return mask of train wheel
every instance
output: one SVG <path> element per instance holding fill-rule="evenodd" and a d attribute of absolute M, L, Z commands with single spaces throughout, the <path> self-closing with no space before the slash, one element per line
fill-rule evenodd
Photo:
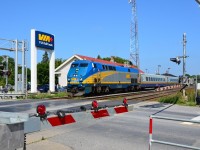
<path fill-rule="evenodd" d="M 98 93 L 102 92 L 101 91 L 101 87 L 100 86 L 96 87 L 97 94 Z"/>
<path fill-rule="evenodd" d="M 135 86 L 134 89 L 135 90 L 137 91 L 140 90 L 140 86 Z"/>
<path fill-rule="evenodd" d="M 135 87 L 133 86 L 131 86 L 130 89 L 130 91 L 135 91 Z"/>
<path fill-rule="evenodd" d="M 105 93 L 109 93 L 110 89 L 109 91 L 109 87 L 106 87 L 105 89 Z"/>

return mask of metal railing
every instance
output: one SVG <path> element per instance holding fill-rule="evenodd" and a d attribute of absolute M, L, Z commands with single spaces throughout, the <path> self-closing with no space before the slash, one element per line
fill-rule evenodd
<path fill-rule="evenodd" d="M 152 143 L 157 143 L 167 145 L 174 146 L 178 147 L 191 149 L 196 150 L 200 150 L 200 148 L 199 147 L 195 147 L 181 144 L 175 143 L 164 141 L 157 140 L 153 139 L 153 119 L 171 120 L 172 121 L 187 122 L 200 124 L 200 121 L 199 121 L 184 119 L 170 117 L 158 116 L 152 115 L 151 117 L 150 115 L 149 124 L 149 150 L 152 150 Z"/>

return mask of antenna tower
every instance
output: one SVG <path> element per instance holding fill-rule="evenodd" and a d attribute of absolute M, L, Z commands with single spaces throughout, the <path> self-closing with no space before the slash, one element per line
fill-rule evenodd
<path fill-rule="evenodd" d="M 136 5 L 136 0 L 128 0 L 129 4 L 131 4 L 132 13 L 131 18 L 130 37 L 130 55 L 131 61 L 134 61 L 136 66 L 139 68 L 140 68 L 139 53 L 139 49 L 138 34 L 138 24 L 137 20 Z"/>

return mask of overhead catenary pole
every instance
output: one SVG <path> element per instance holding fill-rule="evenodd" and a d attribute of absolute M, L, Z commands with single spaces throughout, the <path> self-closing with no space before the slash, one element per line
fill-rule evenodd
<path fill-rule="evenodd" d="M 22 92 L 23 87 L 22 89 L 22 85 L 18 84 L 18 67 L 19 63 L 18 65 L 19 58 L 18 55 L 20 51 L 22 54 L 20 58 L 22 57 L 22 66 L 26 66 L 26 62 L 24 61 L 26 56 L 25 55 L 25 51 L 26 49 L 24 45 L 25 43 L 25 41 L 14 40 L 4 39 L 0 38 L 0 50 L 4 50 L 12 52 L 16 53 L 15 54 L 15 64 L 13 72 L 15 77 L 14 78 L 14 87 L 15 93 L 13 94 L 23 94 L 21 95 L 25 94 L 23 90 Z M 9 56 L 6 56 L 8 57 L 4 59 L 8 62 L 5 64 L 7 64 L 5 72 L 6 74 L 6 86 L 8 83 L 8 79 L 7 79 L 12 70 L 9 71 L 8 60 Z M 25 70 L 24 72 L 22 67 L 22 75 L 23 76 L 25 77 L 25 75 L 23 75 L 25 73 Z M 20 91 L 21 91 L 21 93 L 17 93 Z"/>
<path fill-rule="evenodd" d="M 18 40 L 15 40 L 15 47 L 16 45 L 15 50 L 15 91 L 17 94 L 18 90 Z"/>
<path fill-rule="evenodd" d="M 25 62 L 25 41 L 22 41 L 22 93 L 24 93 L 25 87 L 24 88 L 25 74 L 25 68 L 24 70 Z"/>

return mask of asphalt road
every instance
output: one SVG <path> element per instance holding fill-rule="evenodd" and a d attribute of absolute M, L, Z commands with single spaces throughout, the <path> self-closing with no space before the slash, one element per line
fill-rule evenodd
<path fill-rule="evenodd" d="M 27 150 L 33 150 L 37 149 L 40 150 L 56 150 L 54 149 L 61 150 L 110 150 L 147 150 L 149 146 L 149 116 L 169 106 L 168 104 L 163 104 L 152 102 L 132 102 L 134 106 L 134 110 L 131 112 L 116 115 L 109 117 L 93 120 L 95 121 L 77 123 L 63 126 L 55 127 L 48 130 L 43 131 L 30 134 L 27 135 Z M 177 122 L 166 120 L 162 120 L 154 119 L 153 124 L 153 139 L 176 143 L 181 144 L 198 147 L 200 148 L 200 124 L 191 124 L 183 122 Z M 185 119 L 192 119 L 200 116 L 200 107 L 190 107 L 180 106 L 174 105 L 156 115 L 159 115 L 169 117 L 173 117 Z M 160 144 L 153 143 L 152 150 L 186 150 L 186 149 Z M 23 111 L 22 106 L 17 109 L 23 112 L 32 112 L 33 106 L 37 103 L 31 104 L 29 111 L 24 109 Z M 67 104 L 68 107 L 78 107 L 78 101 L 75 103 L 68 101 Z M 91 101 L 82 101 L 81 105 L 90 105 Z M 49 104 L 49 109 L 53 109 L 56 104 Z M 59 105 L 55 108 L 63 108 L 64 106 Z M 5 109 L 5 107 L 0 106 L 0 110 Z M 46 140 L 41 140 L 42 138 Z"/>
<path fill-rule="evenodd" d="M 38 105 L 42 104 L 46 106 L 47 110 L 48 111 L 52 112 L 50 111 L 63 110 L 80 110 L 80 106 L 84 106 L 88 109 L 92 108 L 91 107 L 91 104 L 93 100 L 70 100 L 63 99 L 59 100 L 31 100 L 11 101 L 5 102 L 7 101 L 1 101 L 0 104 L 0 111 L 10 112 L 14 112 L 29 113 L 29 114 L 36 113 L 36 109 Z M 119 100 L 108 101 L 100 100 L 98 101 L 100 107 L 109 106 L 118 105 L 122 104 L 123 99 L 121 99 Z M 136 100 L 129 101 L 129 104 L 134 104 L 138 102 L 137 100 Z"/>

